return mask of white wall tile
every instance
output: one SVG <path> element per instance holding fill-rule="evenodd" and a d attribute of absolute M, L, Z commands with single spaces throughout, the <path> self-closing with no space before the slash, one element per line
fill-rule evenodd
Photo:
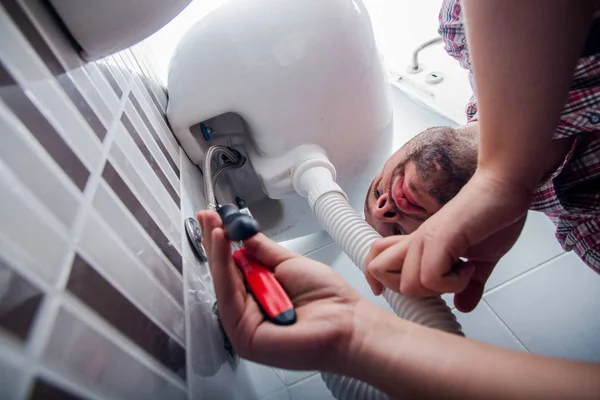
<path fill-rule="evenodd" d="M 123 72 L 111 56 L 106 57 L 97 61 L 96 62 L 99 68 L 106 67 L 110 72 L 119 86 L 123 91 L 129 86 L 128 82 L 130 78 L 125 74 Z"/>
<path fill-rule="evenodd" d="M 392 150 L 395 151 L 412 138 L 425 129 L 435 126 L 446 126 L 457 127 L 456 123 L 436 113 L 410 98 L 406 94 L 395 88 L 391 88 L 391 98 L 394 114 L 394 133 Z M 382 160 L 382 164 L 387 160 Z"/>
<path fill-rule="evenodd" d="M 528 214 L 525 226 L 519 238 L 512 249 L 502 258 L 494 270 L 486 285 L 486 290 L 491 289 L 508 280 L 563 253 L 564 252 L 554 236 L 555 226 L 544 214 L 538 212 L 530 211 Z"/>
<path fill-rule="evenodd" d="M 49 282 L 54 282 L 59 274 L 66 259 L 68 242 L 65 231 L 61 226 L 60 222 L 49 213 L 42 202 L 34 197 L 22 184 L 15 175 L 0 162 L 0 211 L 0 235 L 7 240 L 1 240 L 2 246 L 18 246 L 18 249 L 28 255 L 33 262 L 26 265 L 30 267 L 36 267 L 36 272 Z"/>
<path fill-rule="evenodd" d="M 100 142 L 82 116 L 62 89 L 34 50 L 12 22 L 5 14 L 0 14 L 0 37 L 5 38 L 0 54 L 7 68 L 26 92 L 28 96 L 36 105 L 61 136 L 79 156 L 82 162 L 91 170 L 98 165 L 101 155 Z"/>
<path fill-rule="evenodd" d="M 117 345 L 69 311 L 63 308 L 59 311 L 54 328 L 44 355 L 45 362 L 49 367 L 65 373 L 76 379 L 94 387 L 102 388 L 101 391 L 112 397 L 123 399 L 135 398 L 158 399 L 186 399 L 184 388 L 154 371 L 132 356 L 127 349 Z"/>
<path fill-rule="evenodd" d="M 113 233 L 92 209 L 88 214 L 78 244 L 84 257 L 97 269 L 99 273 L 158 325 L 181 343 L 185 343 L 184 336 L 184 319 L 183 310 L 169 294 L 133 255 L 124 246 L 120 238 Z"/>
<path fill-rule="evenodd" d="M 141 202 L 150 206 L 148 210 L 152 215 L 156 216 L 157 221 L 170 238 L 175 242 L 180 240 L 179 231 L 180 211 L 157 176 L 142 154 L 129 134 L 120 122 L 117 127 L 118 131 L 115 136 L 115 142 L 110 150 L 110 154 L 115 161 L 115 168 L 119 168 L 127 176 L 125 176 L 133 186 L 131 189 L 138 194 L 138 198 Z M 165 219 L 160 216 L 165 213 L 169 219 Z"/>
<path fill-rule="evenodd" d="M 172 146 L 178 146 L 175 137 L 170 132 L 170 130 L 161 114 L 150 98 L 148 93 L 141 83 L 137 80 L 132 81 L 131 89 L 137 98 L 145 109 L 148 117 L 157 129 L 158 133 L 168 140 Z"/>
<path fill-rule="evenodd" d="M 103 122 L 106 127 L 110 127 L 110 125 L 113 121 L 114 117 L 114 112 L 108 106 L 105 99 L 100 95 L 99 90 L 95 85 L 92 79 L 84 67 L 78 67 L 68 71 L 68 74 L 82 95 L 88 102 L 90 106 L 95 112 L 99 119 Z"/>
<path fill-rule="evenodd" d="M 130 83 L 132 79 L 132 72 L 128 66 L 125 63 L 121 55 L 122 51 L 121 52 L 113 54 L 112 56 L 106 57 L 106 60 L 110 60 L 112 66 L 113 63 L 114 65 L 126 79 L 129 83 Z"/>
<path fill-rule="evenodd" d="M 277 369 L 276 372 L 280 373 L 280 375 L 286 385 L 289 386 L 308 378 L 314 375 L 319 374 L 319 371 L 307 371 L 291 370 Z"/>
<path fill-rule="evenodd" d="M 16 399 L 21 398 L 21 391 L 25 377 L 24 371 L 4 357 L 0 351 L 0 399 Z"/>
<path fill-rule="evenodd" d="M 170 216 L 160 202 L 153 194 L 151 190 L 146 184 L 132 163 L 133 161 L 118 146 L 113 145 L 110 150 L 110 154 L 109 158 L 113 166 L 117 170 L 132 192 L 136 194 L 136 198 L 144 205 L 146 209 L 170 240 L 178 246 L 181 241 L 180 231 L 181 227 L 174 220 L 175 215 L 172 211 Z M 169 197 L 169 201 L 173 202 Z"/>
<path fill-rule="evenodd" d="M 120 201 L 117 196 L 108 186 L 105 182 L 101 182 L 95 195 L 93 202 L 94 208 L 102 215 L 104 220 L 121 239 L 131 252 L 135 254 L 147 271 L 166 288 L 169 294 L 182 306 L 182 293 L 183 289 L 181 276 L 172 265 L 130 212 L 125 207 Z"/>
<path fill-rule="evenodd" d="M 287 388 L 268 395 L 263 399 L 266 400 L 290 400 L 291 396 L 288 389 Z"/>
<path fill-rule="evenodd" d="M 335 399 L 327 387 L 319 374 L 302 381 L 294 385 L 289 388 L 292 400 L 333 400 Z"/>
<path fill-rule="evenodd" d="M 0 164 L 12 171 L 25 186 L 29 188 L 36 197 L 41 200 L 50 211 L 63 223 L 66 228 L 70 228 L 73 222 L 81 200 L 81 194 L 79 190 L 36 140 L 32 136 L 15 116 L 8 109 L 0 100 L 0 129 L 2 133 L 2 146 L 0 146 Z"/>
<path fill-rule="evenodd" d="M 321 231 L 302 237 L 281 242 L 279 244 L 284 247 L 299 254 L 305 255 L 321 248 L 328 244 L 333 242 L 333 240 L 325 230 L 321 230 Z"/>
<path fill-rule="evenodd" d="M 598 316 L 600 312 L 600 277 L 581 262 L 575 254 L 568 253 L 506 285 L 494 290 L 485 296 L 485 300 L 530 352 L 551 356 L 600 362 L 600 320 Z"/>
<path fill-rule="evenodd" d="M 125 107 L 125 112 L 134 127 L 146 145 L 148 149 L 156 161 L 163 171 L 176 193 L 180 194 L 179 179 L 169 164 L 165 156 L 159 148 L 157 143 L 151 135 L 143 121 L 141 119 L 138 113 L 130 102 L 128 102 Z"/>
<path fill-rule="evenodd" d="M 260 400 L 274 394 L 285 390 L 286 388 L 277 375 L 269 367 L 239 359 L 239 363 L 236 365 L 226 361 L 216 374 L 210 375 L 195 374 L 190 382 L 190 393 L 193 398 L 206 398 L 218 400 Z"/>
<path fill-rule="evenodd" d="M 249 384 L 250 382 L 249 394 L 252 393 L 252 395 L 244 398 L 251 398 L 262 399 L 270 395 L 285 389 L 285 387 L 281 381 L 270 367 L 252 362 L 246 361 L 244 363 L 245 371 Z"/>
<path fill-rule="evenodd" d="M 98 66 L 93 63 L 87 63 L 84 68 L 89 75 L 91 79 L 98 91 L 113 114 L 113 115 L 117 113 L 120 109 L 120 101 L 116 94 L 98 68 Z"/>
<path fill-rule="evenodd" d="M 375 304 L 391 312 L 391 308 L 382 296 L 375 296 L 372 292 L 363 274 L 360 270 L 341 250 L 337 244 L 332 243 L 306 256 L 312 259 L 319 261 L 331 266 L 337 272 L 364 297 Z"/>
<path fill-rule="evenodd" d="M 97 62 L 86 63 L 79 57 L 70 40 L 43 3 L 16 0 L 0 6 L 0 59 L 27 96 L 81 160 L 90 173 L 93 190 L 82 193 L 15 116 L 26 119 L 0 101 L 0 130 L 8 134 L 0 153 L 0 254 L 46 293 L 41 313 L 36 320 L 34 333 L 28 342 L 14 344 L 0 333 L 0 397 L 15 398 L 39 376 L 86 398 L 187 398 L 185 383 L 163 365 L 136 346 L 113 327 L 71 296 L 62 292 L 74 249 L 93 265 L 103 277 L 172 338 L 185 346 L 182 280 L 155 243 L 104 182 L 98 183 L 98 174 L 107 156 L 105 147 L 111 144 L 118 129 L 123 129 L 119 120 L 129 92 L 132 71 L 147 74 L 153 94 L 164 108 L 166 101 L 165 91 L 157 85 L 151 67 L 143 64 L 148 57 L 140 57 L 141 66 L 127 54 L 127 62 L 119 56 L 110 56 Z M 110 155 L 111 162 L 174 246 L 180 247 L 182 240 L 181 212 L 131 140 L 126 147 L 121 140 Z M 147 93 L 138 99 L 171 155 L 179 156 L 179 145 Z M 180 183 L 140 120 L 134 120 L 147 147 L 162 168 L 175 192 L 180 193 Z M 10 346 L 22 358 L 24 374 L 15 375 L 3 357 Z M 274 394 L 286 388 L 281 384 L 258 394 Z M 194 331 L 200 337 L 206 336 L 208 324 Z M 107 140 L 103 146 L 92 127 L 102 136 L 105 127 Z M 247 377 L 239 387 L 241 393 L 252 384 Z M 74 86 L 86 102 L 72 103 L 81 99 L 76 92 L 66 92 Z M 89 106 L 98 116 L 80 114 Z M 45 50 L 45 41 L 60 64 Z M 43 41 L 37 41 L 35 30 L 39 31 Z M 199 360 L 208 353 L 194 353 Z M 189 275 L 197 279 L 198 275 L 195 270 Z M 142 94 L 147 89 L 135 86 Z M 43 348 L 49 335 L 49 347 Z M 138 76 L 136 85 L 143 85 Z M 31 32 L 28 18 L 34 26 Z"/>
<path fill-rule="evenodd" d="M 454 314 L 462 327 L 463 332 L 467 338 L 474 339 L 494 345 L 515 350 L 526 351 L 526 350 L 513 334 L 493 312 L 483 300 L 471 313 L 463 313 L 453 309 Z"/>

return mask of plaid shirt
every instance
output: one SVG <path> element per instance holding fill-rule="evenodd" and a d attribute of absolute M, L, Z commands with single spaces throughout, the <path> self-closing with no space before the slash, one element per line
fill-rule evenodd
<path fill-rule="evenodd" d="M 598 44 L 599 13 L 595 13 L 596 19 L 584 51 L 576 66 L 570 92 L 559 123 L 555 131 L 554 138 L 574 138 L 573 146 L 560 167 L 539 185 L 530 209 L 543 212 L 550 218 L 557 228 L 555 235 L 565 251 L 573 250 L 587 265 L 600 272 L 600 55 L 597 48 Z M 462 67 L 469 70 L 469 80 L 474 94 L 466 106 L 467 119 L 471 121 L 477 119 L 477 103 L 475 86 L 459 0 L 444 0 L 439 16 L 439 32 L 444 41 L 446 50 L 453 58 L 457 59 Z"/>

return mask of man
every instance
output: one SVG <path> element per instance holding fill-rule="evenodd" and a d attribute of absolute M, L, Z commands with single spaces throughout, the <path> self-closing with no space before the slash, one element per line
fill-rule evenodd
<path fill-rule="evenodd" d="M 442 128 L 423 134 L 391 159 L 372 186 L 373 196 L 368 203 L 384 210 L 379 215 L 389 236 L 373 246 L 372 253 L 384 242 L 397 240 L 400 245 L 426 244 L 419 235 L 425 232 L 433 253 L 442 246 L 435 234 L 466 222 L 469 229 L 481 221 L 473 221 L 473 216 L 483 215 L 499 224 L 494 228 L 505 229 L 526 213 L 526 206 L 544 168 L 552 165 L 550 153 L 566 157 L 566 163 L 548 178 L 554 188 L 563 174 L 592 165 L 583 161 L 590 145 L 581 146 L 578 138 L 563 142 L 552 142 L 550 137 L 568 90 L 571 72 L 577 59 L 579 45 L 585 38 L 596 0 L 580 1 L 574 8 L 569 0 L 544 1 L 462 0 L 467 10 L 472 48 L 476 61 L 480 92 L 481 129 L 477 136 L 476 124 L 455 131 Z M 255 301 L 246 291 L 241 275 L 231 256 L 231 249 L 218 214 L 213 211 L 200 211 L 198 215 L 210 264 L 222 324 L 237 353 L 244 358 L 282 368 L 314 369 L 356 378 L 385 392 L 392 398 L 529 399 L 597 398 L 600 392 L 599 365 L 539 356 L 498 348 L 409 322 L 393 315 L 365 300 L 331 268 L 288 251 L 259 234 L 244 243 L 249 255 L 273 272 L 286 290 L 297 311 L 298 321 L 292 326 L 277 326 L 264 319 Z M 589 204 L 579 199 L 578 194 L 593 193 L 595 186 L 585 191 L 583 179 L 573 179 L 577 204 L 594 207 L 598 200 L 592 195 Z M 524 178 L 528 178 L 518 211 L 507 219 L 506 205 L 512 206 L 510 198 L 517 198 Z M 515 233 L 494 229 L 479 241 L 468 242 L 467 252 L 501 233 L 505 236 Z M 469 132 L 473 141 L 481 140 L 476 170 L 471 179 L 473 152 L 469 147 Z M 436 212 L 411 236 L 392 235 L 404 229 L 409 230 L 408 221 L 418 223 Z M 402 267 L 403 283 L 413 264 L 399 260 L 387 264 Z M 438 213 L 435 209 L 457 190 L 467 178 L 469 182 Z M 556 195 L 562 203 L 563 194 L 572 191 L 568 181 Z M 562 60 L 540 72 L 540 68 L 553 58 Z M 501 162 L 484 163 L 491 151 L 496 160 L 502 154 Z M 538 85 L 526 86 L 540 74 L 545 75 Z M 493 107 L 499 95 L 512 100 Z M 499 118 L 517 113 L 520 109 L 529 110 L 512 119 Z M 560 154 L 562 144 L 573 146 L 571 152 Z M 513 80 L 515 68 L 527 72 Z M 586 177 L 599 174 L 597 168 L 582 175 Z M 514 174 L 522 174 L 512 181 L 501 180 Z M 393 247 L 381 252 L 376 258 L 385 257 Z M 500 35 L 507 25 L 517 28 Z M 532 164 L 532 160 L 544 159 L 544 164 Z M 589 207 L 579 213 L 587 218 Z M 562 21 L 565 30 L 556 30 Z M 531 153 L 545 155 L 526 158 Z M 482 215 L 482 204 L 489 206 Z M 475 254 L 473 260 L 486 259 Z M 389 196 L 384 205 L 382 196 Z"/>
<path fill-rule="evenodd" d="M 468 123 L 458 128 L 438 127 L 428 129 L 418 135 L 389 158 L 381 172 L 372 183 L 365 202 L 365 215 L 368 222 L 383 236 L 413 233 L 428 218 L 459 192 L 473 174 L 477 165 L 479 128 L 476 92 L 469 53 L 465 36 L 461 6 L 458 0 L 445 0 L 439 16 L 439 32 L 444 41 L 447 52 L 470 71 L 470 80 L 474 93 L 466 108 Z M 588 265 L 600 273 L 600 53 L 598 40 L 600 27 L 597 14 L 584 50 L 576 66 L 570 91 L 550 148 L 539 162 L 545 172 L 529 209 L 544 212 L 557 227 L 556 236 L 565 251 L 573 250 Z M 484 272 L 483 284 L 497 262 L 516 241 L 525 218 L 495 234 L 492 244 L 488 243 L 485 248 L 473 249 L 469 255 L 482 261 Z M 389 261 L 381 257 L 368 270 L 381 277 L 392 271 Z M 393 279 L 377 279 L 386 286 L 397 289 L 398 275 Z M 459 308 L 469 312 L 476 304 L 472 302 Z M 372 260 L 378 257 L 378 250 L 374 249 Z M 373 287 L 373 278 L 366 274 Z"/>

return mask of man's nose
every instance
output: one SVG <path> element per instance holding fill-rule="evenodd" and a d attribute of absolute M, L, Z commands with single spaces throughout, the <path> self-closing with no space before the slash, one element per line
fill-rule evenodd
<path fill-rule="evenodd" d="M 389 198 L 388 194 L 383 194 L 376 200 L 372 214 L 375 219 L 382 221 L 394 221 L 398 219 L 399 215 L 395 211 L 391 203 L 393 200 Z"/>

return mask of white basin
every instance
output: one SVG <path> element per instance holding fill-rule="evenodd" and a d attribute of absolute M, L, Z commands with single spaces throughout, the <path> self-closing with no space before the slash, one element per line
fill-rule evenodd
<path fill-rule="evenodd" d="M 131 46 L 146 38 L 164 26 L 185 8 L 193 0 L 172 0 L 168 1 L 158 0 L 50 0 L 49 2 L 56 12 L 73 38 L 81 48 L 81 57 L 89 61 L 98 59 Z"/>

